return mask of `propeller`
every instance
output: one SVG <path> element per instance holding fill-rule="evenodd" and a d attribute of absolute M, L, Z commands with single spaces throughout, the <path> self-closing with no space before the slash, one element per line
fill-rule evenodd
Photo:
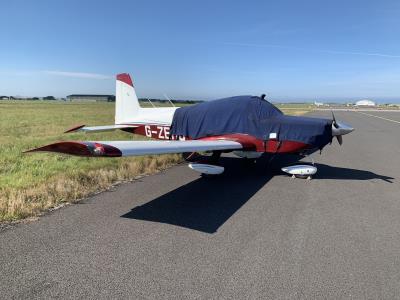
<path fill-rule="evenodd" d="M 355 129 L 350 126 L 341 122 L 337 122 L 335 117 L 333 111 L 331 111 L 332 115 L 332 135 L 336 137 L 338 141 L 338 142 L 341 146 L 343 144 L 343 140 L 342 135 L 348 134 L 349 133 L 353 131 Z"/>
<path fill-rule="evenodd" d="M 332 125 L 334 128 L 339 129 L 339 126 L 336 120 L 335 116 L 333 112 L 333 110 L 331 110 L 332 116 L 332 121 L 333 119 Z M 343 144 L 343 140 L 342 135 L 336 135 L 336 138 L 339 144 L 341 145 Z"/>

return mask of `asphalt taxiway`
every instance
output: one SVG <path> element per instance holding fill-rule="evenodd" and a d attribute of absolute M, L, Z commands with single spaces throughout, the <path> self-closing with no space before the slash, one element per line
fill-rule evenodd
<path fill-rule="evenodd" d="M 85 298 L 202 298 L 238 299 L 251 298 L 398 298 L 400 294 L 400 193 L 399 177 L 400 157 L 400 124 L 384 119 L 400 120 L 400 112 L 370 112 L 379 118 L 352 111 L 335 111 L 336 119 L 350 123 L 356 130 L 343 138 L 345 143 L 341 148 L 336 141 L 326 147 L 321 154 L 312 155 L 319 170 L 313 180 L 292 179 L 278 171 L 278 166 L 266 171 L 262 165 L 249 166 L 237 159 L 225 158 L 226 171 L 222 176 L 212 179 L 202 178 L 184 165 L 174 167 L 162 173 L 119 186 L 113 191 L 102 193 L 80 203 L 47 214 L 37 221 L 19 225 L 0 231 L 0 294 L 2 298 L 46 298 L 50 297 Z M 330 111 L 320 111 L 312 114 L 329 117 Z"/>

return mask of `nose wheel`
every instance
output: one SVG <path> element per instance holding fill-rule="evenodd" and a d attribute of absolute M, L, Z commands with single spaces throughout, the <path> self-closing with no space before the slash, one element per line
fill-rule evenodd
<path fill-rule="evenodd" d="M 301 178 L 309 180 L 312 180 L 312 176 L 301 176 L 297 175 L 296 177 L 296 175 L 292 175 L 291 177 L 292 179 Z"/>

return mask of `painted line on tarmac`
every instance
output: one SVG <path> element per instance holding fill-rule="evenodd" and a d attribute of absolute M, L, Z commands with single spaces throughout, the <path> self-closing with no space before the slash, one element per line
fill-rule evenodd
<path fill-rule="evenodd" d="M 358 111 L 358 113 L 373 117 L 381 119 L 392 122 L 400 124 L 400 121 L 390 119 L 375 115 L 370 114 L 363 112 Z"/>

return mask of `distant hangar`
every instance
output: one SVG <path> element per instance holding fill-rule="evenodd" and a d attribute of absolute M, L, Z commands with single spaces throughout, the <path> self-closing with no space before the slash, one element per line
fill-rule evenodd
<path fill-rule="evenodd" d="M 360 100 L 355 103 L 355 106 L 376 106 L 376 103 L 374 101 L 366 99 L 362 100 Z"/>
<path fill-rule="evenodd" d="M 67 101 L 80 101 L 99 102 L 114 102 L 115 100 L 115 96 L 113 95 L 103 95 L 85 94 L 71 94 L 73 95 L 69 95 L 66 97 Z"/>

